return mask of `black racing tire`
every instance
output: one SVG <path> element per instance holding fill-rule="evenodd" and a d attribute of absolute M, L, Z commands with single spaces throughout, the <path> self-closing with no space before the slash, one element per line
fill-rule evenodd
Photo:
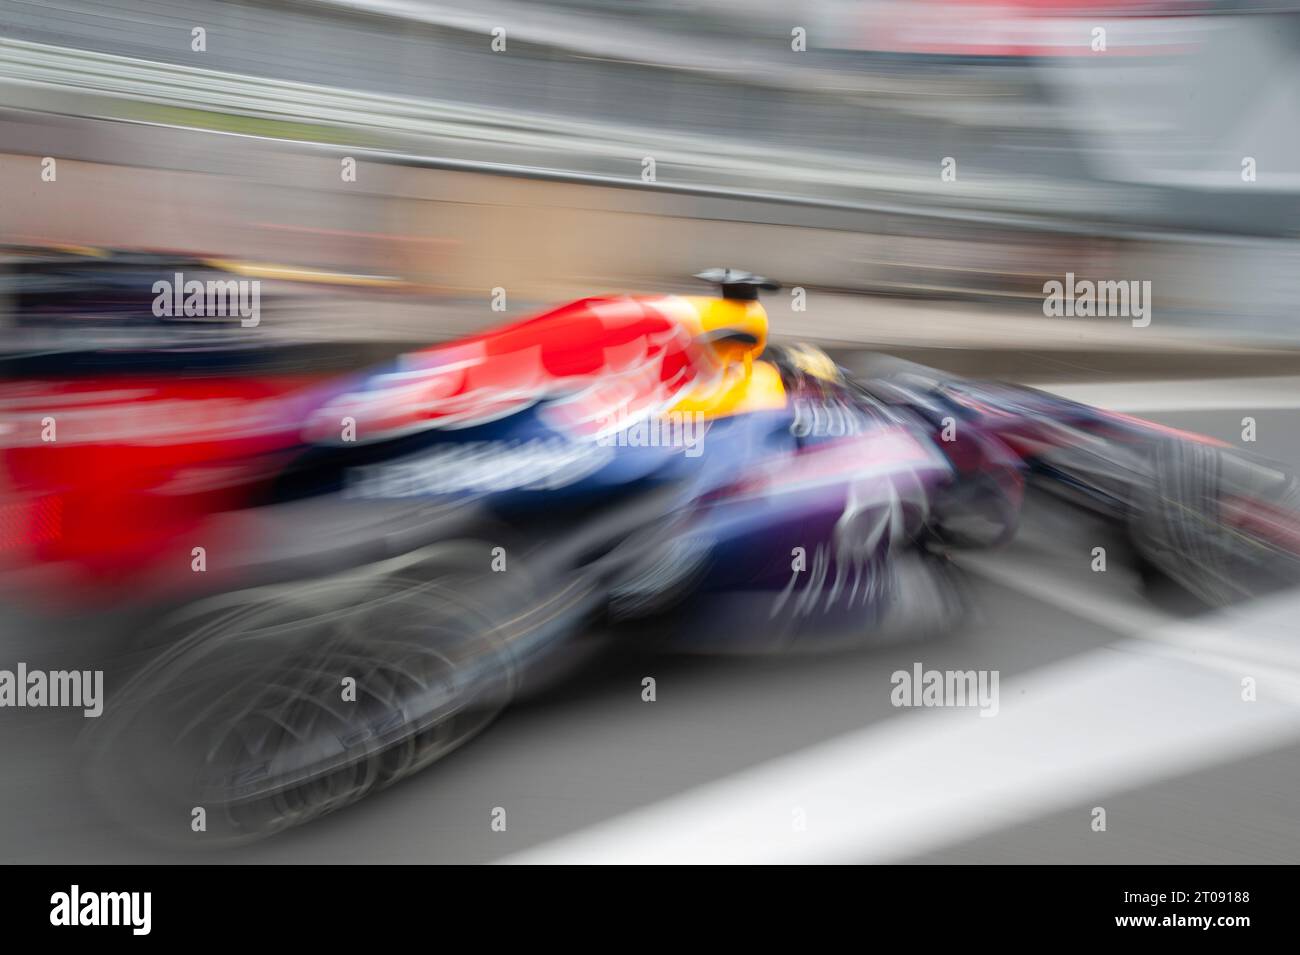
<path fill-rule="evenodd" d="M 971 473 L 955 476 L 951 485 L 937 490 L 929 521 L 935 544 L 942 550 L 990 549 L 1000 547 L 1010 542 L 1018 532 L 1023 504 L 1024 483 L 1020 468 L 990 453 L 981 468 Z"/>
<path fill-rule="evenodd" d="M 1163 440 L 1154 445 L 1150 456 L 1151 482 L 1137 487 L 1128 511 L 1129 538 L 1143 563 L 1168 577 L 1208 605 L 1219 606 L 1264 594 L 1300 581 L 1300 559 L 1237 527 L 1225 513 L 1225 503 L 1231 498 L 1258 500 L 1300 525 L 1300 482 L 1289 472 L 1255 462 L 1228 449 L 1186 440 Z"/>
<path fill-rule="evenodd" d="M 205 600 L 163 624 L 179 638 L 117 694 L 118 701 L 86 736 L 91 784 L 132 826 L 164 842 L 209 849 L 258 839 L 323 816 L 411 775 L 451 752 L 484 728 L 514 696 L 531 661 L 565 639 L 566 610 L 576 610 L 581 597 L 573 587 L 545 599 L 519 566 L 499 574 L 490 573 L 491 543 L 459 540 L 318 581 L 259 588 Z M 204 809 L 206 829 L 197 833 L 192 825 L 197 807 Z"/>

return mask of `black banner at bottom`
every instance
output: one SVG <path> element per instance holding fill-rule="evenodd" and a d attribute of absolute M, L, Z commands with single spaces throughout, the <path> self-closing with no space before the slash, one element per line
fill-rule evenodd
<path fill-rule="evenodd" d="M 698 882 L 689 874 L 604 878 L 604 889 L 560 896 L 555 874 L 536 884 L 526 874 L 502 873 L 499 881 L 464 872 L 424 871 L 416 867 L 175 867 L 38 867 L 25 872 L 12 868 L 3 911 L 8 939 L 75 934 L 79 943 L 232 942 L 374 943 L 392 932 L 484 933 L 484 940 L 498 941 L 503 927 L 563 936 L 584 928 L 616 929 L 615 922 L 626 918 L 630 932 L 666 938 L 680 926 L 707 936 L 723 931 L 733 938 L 771 931 L 774 920 L 815 937 L 825 934 L 923 931 L 926 942 L 969 939 L 974 927 L 987 939 L 1130 936 L 1140 940 L 1206 938 L 1229 944 L 1254 932 L 1284 929 L 1290 921 L 1291 871 L 1283 867 L 878 867 L 868 872 L 804 874 L 769 872 L 752 888 L 735 873 Z"/>

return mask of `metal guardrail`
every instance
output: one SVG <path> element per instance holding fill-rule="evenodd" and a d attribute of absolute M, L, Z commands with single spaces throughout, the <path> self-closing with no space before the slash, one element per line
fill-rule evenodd
<path fill-rule="evenodd" d="M 139 119 L 139 111 L 123 104 L 143 104 L 286 122 L 338 132 L 341 140 L 387 139 L 395 148 L 365 150 L 370 156 L 392 161 L 614 185 L 643 185 L 656 189 L 842 208 L 935 214 L 979 218 L 993 210 L 1041 221 L 1052 215 L 1068 215 L 1082 199 L 1090 209 L 1120 209 L 1120 204 L 1097 188 L 1075 184 L 1066 202 L 1059 182 L 1010 177 L 1004 182 L 940 183 L 936 166 L 933 176 L 923 175 L 915 166 L 807 149 L 739 142 L 710 136 L 586 121 L 574 118 L 355 91 L 0 38 L 0 81 L 12 106 L 102 118 Z M 645 156 L 655 159 L 658 182 L 644 184 L 639 177 Z M 893 204 L 865 198 L 894 196 Z M 319 144 L 352 146 L 345 141 Z"/>

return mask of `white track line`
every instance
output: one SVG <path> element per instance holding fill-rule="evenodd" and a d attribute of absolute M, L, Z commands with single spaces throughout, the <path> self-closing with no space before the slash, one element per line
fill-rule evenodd
<path fill-rule="evenodd" d="M 1187 652 L 1249 660 L 1254 663 L 1300 674 L 1300 643 L 1284 621 L 1270 616 L 1269 608 L 1276 605 L 1276 600 L 1251 604 L 1247 618 L 1240 608 L 1222 611 L 1203 621 L 1199 619 L 1182 620 L 1136 599 L 1125 600 L 1122 595 L 1085 590 L 1042 570 L 1039 566 L 1005 555 L 980 554 L 959 557 L 958 562 L 964 571 L 1017 591 L 1114 632 L 1140 640 L 1170 644 Z M 1268 624 L 1245 640 L 1235 634 L 1260 617 Z"/>
<path fill-rule="evenodd" d="M 1135 412 L 1204 411 L 1300 407 L 1300 377 L 1260 377 L 1113 383 L 1098 382 L 1046 384 L 1035 387 L 1087 404 L 1119 411 Z"/>
<path fill-rule="evenodd" d="M 971 710 L 943 709 L 917 710 L 771 762 L 509 858 L 514 863 L 849 862 L 898 860 L 1064 808 L 1096 805 L 1108 795 L 1212 764 L 1270 750 L 1300 738 L 1300 669 L 1281 665 L 1292 654 L 1300 596 L 1291 594 L 1204 622 L 1167 624 L 1125 641 L 1002 682 L 1000 715 L 984 720 Z M 1258 702 L 1242 702 L 1240 682 L 1245 675 L 1257 679 Z M 1044 590 L 1022 579 L 1020 586 L 1041 599 Z M 1087 827 L 1091 817 L 1081 810 L 1079 827 Z M 1145 631 L 1145 618 L 1127 618 Z M 1054 596 L 1067 592 L 1057 580 Z"/>

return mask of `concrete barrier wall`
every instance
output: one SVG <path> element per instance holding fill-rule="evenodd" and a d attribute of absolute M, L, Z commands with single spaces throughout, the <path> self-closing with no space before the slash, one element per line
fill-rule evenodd
<path fill-rule="evenodd" d="M 1291 244 L 1257 240 L 1096 237 L 888 212 L 835 209 L 454 171 L 361 160 L 355 181 L 344 181 L 340 156 L 249 138 L 171 129 L 100 124 L 63 142 L 47 137 L 40 146 L 58 146 L 56 181 L 41 180 L 43 150 L 0 153 L 0 231 L 6 241 L 171 249 L 404 278 L 420 287 L 454 295 L 478 296 L 499 285 L 521 300 L 549 300 L 606 289 L 680 287 L 681 279 L 706 266 L 725 264 L 752 269 L 803 286 L 945 298 L 974 298 L 1038 309 L 1044 281 L 1072 272 L 1079 277 L 1150 280 L 1162 314 L 1241 334 L 1256 326 L 1289 335 L 1296 252 Z M 104 162 L 75 158 L 78 154 L 107 156 Z"/>

